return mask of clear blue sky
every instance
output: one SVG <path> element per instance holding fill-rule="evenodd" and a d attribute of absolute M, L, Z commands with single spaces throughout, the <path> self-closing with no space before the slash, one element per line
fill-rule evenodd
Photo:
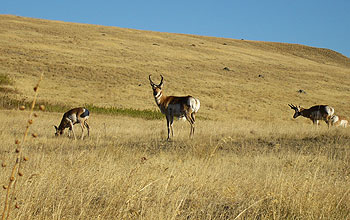
<path fill-rule="evenodd" d="M 55 1 L 45 0 L 2 0 L 0 4 L 0 14 L 11 14 L 21 16 L 73 22 L 103 25 L 164 32 L 203 35 L 239 39 L 295 43 L 318 47 L 332 49 L 350 58 L 350 0 L 214 0 L 174 0 L 170 1 L 164 0 L 125 0 L 121 1 L 103 0 L 99 1 L 85 0 L 59 0 Z"/>

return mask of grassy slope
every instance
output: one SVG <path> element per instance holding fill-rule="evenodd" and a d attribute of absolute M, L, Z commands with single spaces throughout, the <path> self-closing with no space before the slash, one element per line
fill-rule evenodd
<path fill-rule="evenodd" d="M 180 95 L 193 94 L 201 99 L 202 105 L 199 115 L 223 121 L 198 121 L 194 140 L 188 140 L 189 123 L 175 123 L 175 139 L 170 142 L 165 141 L 166 129 L 164 121 L 95 114 L 90 118 L 91 136 L 83 141 L 74 141 L 66 137 L 54 138 L 52 125 L 59 123 L 62 113 L 39 113 L 29 132 L 39 134 L 36 139 L 29 136 L 22 153 L 30 159 L 20 168 L 25 176 L 19 177 L 15 193 L 20 209 L 12 209 L 11 218 L 18 219 L 173 219 L 232 219 L 239 215 L 244 219 L 348 219 L 350 215 L 349 178 L 350 153 L 348 144 L 350 137 L 347 129 L 328 129 L 324 126 L 317 129 L 298 120 L 291 124 L 291 110 L 285 105 L 289 102 L 308 105 L 319 103 L 330 103 L 340 112 L 348 114 L 347 104 L 349 87 L 349 59 L 333 51 L 296 45 L 235 40 L 150 32 L 22 18 L 0 15 L 0 91 L 18 99 L 28 96 L 28 101 L 32 101 L 33 89 L 40 71 L 46 72 L 39 95 L 42 102 L 77 105 L 94 102 L 97 106 L 133 107 L 131 100 L 135 100 L 139 109 L 156 109 L 148 83 L 148 74 L 165 74 L 165 93 Z M 14 160 L 14 140 L 22 138 L 28 111 L 1 110 L 0 137 L 3 143 L 0 149 L 0 162 L 8 165 L 0 168 L 1 185 L 7 182 Z M 305 89 L 308 94 L 297 94 L 298 89 Z M 4 201 L 5 191 L 0 194 L 0 201 Z M 76 125 L 76 132 L 80 137 L 80 129 Z M 229 67 L 232 71 L 224 71 L 223 67 Z M 267 115 L 269 120 L 260 122 Z M 288 120 L 284 123 L 278 123 L 284 119 Z"/>
<path fill-rule="evenodd" d="M 316 104 L 330 104 L 342 115 L 350 115 L 350 110 L 347 105 L 350 87 L 350 73 L 350 59 L 334 51 L 300 45 L 251 41 L 143 31 L 120 28 L 42 20 L 5 15 L 0 15 L 0 73 L 10 76 L 15 82 L 13 86 L 17 91 L 16 98 L 23 98 L 32 90 L 32 86 L 42 70 L 46 73 L 40 96 L 41 101 L 77 106 L 88 102 L 100 106 L 110 106 L 143 109 L 156 109 L 147 77 L 152 74 L 156 83 L 161 73 L 165 78 L 164 94 L 179 95 L 192 95 L 198 97 L 202 102 L 200 114 L 207 118 L 224 120 L 241 118 L 252 120 L 290 120 L 292 113 L 286 103 L 293 103 L 307 107 Z M 297 94 L 298 89 L 304 89 L 308 94 Z M 227 66 L 231 71 L 224 70 Z"/>

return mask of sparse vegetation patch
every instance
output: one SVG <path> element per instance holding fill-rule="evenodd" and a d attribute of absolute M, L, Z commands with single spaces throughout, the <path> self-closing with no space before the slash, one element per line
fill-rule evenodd
<path fill-rule="evenodd" d="M 5 85 L 12 85 L 13 82 L 12 81 L 9 76 L 2 73 L 0 73 L 0 86 Z"/>

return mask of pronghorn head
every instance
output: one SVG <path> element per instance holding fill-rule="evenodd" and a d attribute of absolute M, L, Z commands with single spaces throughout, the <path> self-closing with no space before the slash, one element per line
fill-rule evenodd
<path fill-rule="evenodd" d="M 159 96 L 159 95 L 161 92 L 163 84 L 163 77 L 164 76 L 160 75 L 161 77 L 161 81 L 158 85 L 154 83 L 153 82 L 151 79 L 151 75 L 149 75 L 150 84 L 153 90 L 153 94 L 155 97 Z"/>
<path fill-rule="evenodd" d="M 63 129 L 59 129 L 58 127 L 54 125 L 55 131 L 56 129 L 55 136 L 59 136 L 63 134 Z"/>
<path fill-rule="evenodd" d="M 295 112 L 293 116 L 293 118 L 296 118 L 301 115 L 301 112 L 300 112 L 302 108 L 300 106 L 298 107 L 292 104 L 288 104 L 290 108 L 294 110 Z"/>

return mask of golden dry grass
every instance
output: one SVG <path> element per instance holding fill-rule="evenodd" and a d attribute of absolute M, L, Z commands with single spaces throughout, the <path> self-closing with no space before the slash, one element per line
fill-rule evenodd
<path fill-rule="evenodd" d="M 334 51 L 291 44 L 271 43 L 153 32 L 25 18 L 0 14 L 0 76 L 8 76 L 12 81 L 1 86 L 1 94 L 20 100 L 24 98 L 31 102 L 33 87 L 42 71 L 46 73 L 40 89 L 39 100 L 54 104 L 77 106 L 87 103 L 99 106 L 145 109 L 156 109 L 148 79 L 150 73 L 155 79 L 161 72 L 165 78 L 164 93 L 175 95 L 193 95 L 201 100 L 201 108 L 198 115 L 208 120 L 198 119 L 194 140 L 188 140 L 189 130 L 188 122 L 175 122 L 175 138 L 170 143 L 166 141 L 166 120 L 147 120 L 90 113 L 91 137 L 81 141 L 75 141 L 66 137 L 55 138 L 53 125 L 58 125 L 63 113 L 40 113 L 31 129 L 40 136 L 27 142 L 24 153 L 29 159 L 23 170 L 24 176 L 20 178 L 16 190 L 16 198 L 20 208 L 12 211 L 11 218 L 18 219 L 232 219 L 236 217 L 246 219 L 350 219 L 350 134 L 348 129 L 327 129 L 324 122 L 319 128 L 313 127 L 307 119 L 292 119 L 293 112 L 286 104 L 291 103 L 308 107 L 314 104 L 331 104 L 340 115 L 348 115 L 350 111 L 346 104 L 349 97 L 350 60 Z M 27 117 L 27 111 L 9 110 L 0 110 L 0 136 L 2 143 L 0 150 L 0 161 L 7 164 L 0 172 L 0 183 L 7 182 L 15 154 L 14 140 L 22 136 Z M 296 92 L 300 89 L 306 90 L 306 94 Z M 76 133 L 80 136 L 80 130 L 76 125 Z M 0 201 L 5 197 L 1 192 Z"/>
<path fill-rule="evenodd" d="M 93 115 L 90 120 L 91 130 L 91 137 L 82 141 L 75 141 L 66 137 L 54 138 L 54 128 L 48 128 L 58 122 L 61 114 L 51 113 L 40 113 L 39 118 L 34 122 L 32 130 L 39 134 L 38 138 L 29 140 L 24 153 L 29 159 L 23 170 L 24 176 L 19 179 L 16 196 L 21 208 L 12 212 L 12 217 L 18 219 L 212 219 L 232 219 L 241 214 L 242 218 L 277 219 L 346 219 L 350 217 L 350 166 L 350 149 L 348 145 L 350 138 L 348 130 L 342 129 L 329 130 L 324 126 L 317 129 L 309 125 L 249 123 L 238 121 L 231 123 L 207 121 L 198 123 L 198 132 L 193 140 L 188 140 L 189 128 L 188 123 L 178 122 L 174 125 L 176 137 L 172 142 L 165 141 L 165 122 L 99 115 Z M 13 140 L 20 136 L 24 125 L 20 123 L 28 115 L 25 111 L 0 111 L 1 123 L 0 136 L 3 143 L 0 154 L 0 159 L 10 165 L 14 154 Z M 0 180 L 6 180 L 9 171 L 7 167 L 2 169 Z M 76 125 L 76 131 L 79 136 L 81 132 Z"/>

